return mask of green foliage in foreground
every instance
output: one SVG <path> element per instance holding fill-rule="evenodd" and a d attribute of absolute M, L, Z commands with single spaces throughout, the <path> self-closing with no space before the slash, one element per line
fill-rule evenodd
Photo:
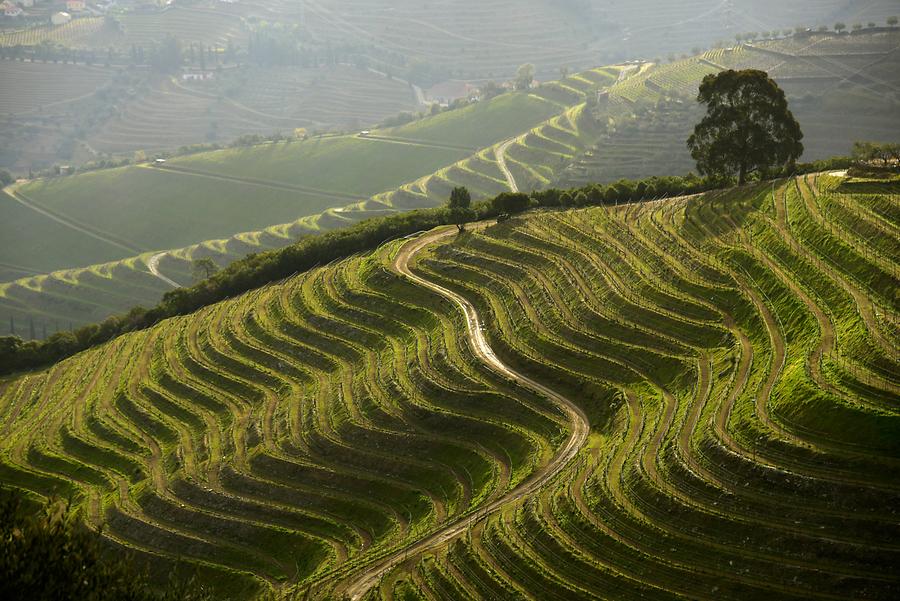
<path fill-rule="evenodd" d="M 113 558 L 106 548 L 99 532 L 91 530 L 78 521 L 71 511 L 71 505 L 59 500 L 48 502 L 38 513 L 31 512 L 21 496 L 11 491 L 0 491 L 0 598 L 9 601 L 24 599 L 35 601 L 77 600 L 82 601 L 198 601 L 210 598 L 191 583 L 170 582 L 165 590 L 158 591 L 151 587 L 148 576 L 129 561 Z"/>
<path fill-rule="evenodd" d="M 44 341 L 24 341 L 14 336 L 0 337 L 0 375 L 35 368 L 52 363 L 107 341 L 121 334 L 147 328 L 166 318 L 189 314 L 201 308 L 329 262 L 372 249 L 390 240 L 445 225 L 461 225 L 459 208 L 442 207 L 407 212 L 363 221 L 351 227 L 305 238 L 286 248 L 248 256 L 192 287 L 176 289 L 166 294 L 160 304 L 150 310 L 137 306 L 124 316 L 113 316 L 98 324 L 92 324 L 71 332 L 58 332 Z M 474 205 L 462 214 L 468 219 L 486 219 L 531 208 L 584 206 L 633 202 L 640 200 L 694 194 L 728 186 L 719 179 L 700 178 L 690 174 L 683 177 L 653 177 L 638 181 L 622 180 L 606 186 L 595 184 L 572 190 L 553 189 L 536 191 L 530 195 L 505 193 Z M 797 166 L 791 173 L 806 173 L 850 166 L 851 160 L 844 158 Z"/>

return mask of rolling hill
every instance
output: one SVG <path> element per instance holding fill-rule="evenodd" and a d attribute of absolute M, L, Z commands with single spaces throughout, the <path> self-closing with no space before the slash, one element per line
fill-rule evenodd
<path fill-rule="evenodd" d="M 507 598 L 892 599 L 897 597 L 900 414 L 897 184 L 820 174 L 694 196 L 625 205 L 528 213 L 501 224 L 483 223 L 458 236 L 454 227 L 391 243 L 96 347 L 43 371 L 0 380 L 0 481 L 38 495 L 69 494 L 91 524 L 101 524 L 109 545 L 134 552 L 162 574 L 180 557 L 222 598 L 248 598 L 261 591 L 296 592 L 303 598 L 402 599 Z"/>
<path fill-rule="evenodd" d="M 50 6 L 29 7 L 27 20 L 7 19 L 0 23 L 0 78 L 42 84 L 7 86 L 0 96 L 0 112 L 9 113 L 0 124 L 0 166 L 23 175 L 58 165 L 81 164 L 142 151 L 153 152 L 209 142 L 224 143 L 244 134 L 268 134 L 303 127 L 322 131 L 364 129 L 402 111 L 423 110 L 421 89 L 452 79 L 478 83 L 511 79 L 521 64 L 534 63 L 541 81 L 555 79 L 561 71 L 578 71 L 637 58 L 659 63 L 709 47 L 727 45 L 739 35 L 763 38 L 806 27 L 831 26 L 840 21 L 850 28 L 880 26 L 898 10 L 894 0 L 805 0 L 788 3 L 771 0 L 696 0 L 659 4 L 658 0 L 623 2 L 615 0 L 526 0 L 458 1 L 451 4 L 405 0 L 253 0 L 237 2 L 196 0 L 170 3 L 122 2 L 104 12 L 85 12 L 63 26 L 48 26 Z M 176 69 L 164 76 L 151 57 L 173 39 L 184 51 Z M 82 97 L 86 68 L 99 70 L 108 82 L 94 94 Z M 30 101 L 36 96 L 61 96 L 61 103 L 44 110 Z M 210 80 L 191 82 L 180 79 L 179 71 L 205 71 Z"/>
<path fill-rule="evenodd" d="M 191 259 L 209 255 L 222 265 L 253 252 L 284 246 L 307 234 L 339 227 L 373 215 L 439 204 L 454 184 L 467 185 L 477 197 L 485 197 L 508 188 L 508 182 L 497 162 L 494 146 L 530 127 L 564 120 L 560 134 L 577 139 L 578 105 L 585 93 L 564 92 L 549 86 L 533 93 L 512 93 L 403 126 L 357 135 L 329 137 L 226 150 L 171 159 L 163 167 L 135 166 L 38 181 L 10 189 L 11 195 L 0 196 L 0 213 L 11 216 L 2 226 L 10 240 L 28 238 L 5 248 L 0 257 L 0 272 L 7 283 L 0 283 L 0 316 L 23 335 L 30 334 L 30 321 L 37 320 L 37 332 L 97 321 L 138 304 L 153 305 L 172 284 L 152 274 L 149 268 L 153 256 L 164 276 L 182 284 L 191 283 Z M 579 84 L 583 90 L 615 81 L 617 69 L 598 69 Z M 29 232 L 56 232 L 68 225 L 63 244 L 33 245 Z M 95 265 L 81 259 L 72 238 L 85 240 L 84 256 L 105 256 Z M 552 166 L 559 162 L 557 153 L 537 157 Z M 545 176 L 552 172 L 551 166 L 537 164 Z"/>
<path fill-rule="evenodd" d="M 853 141 L 868 139 L 895 139 L 900 128 L 897 95 L 900 90 L 900 34 L 895 30 L 852 35 L 821 34 L 752 42 L 729 48 L 720 48 L 697 56 L 648 69 L 611 90 L 606 107 L 611 125 L 606 135 L 573 162 L 559 181 L 566 186 L 589 181 L 614 181 L 620 178 L 644 177 L 647 173 L 678 175 L 692 168 L 693 163 L 684 143 L 702 114 L 693 100 L 699 83 L 705 75 L 728 69 L 754 68 L 767 71 L 786 92 L 793 112 L 803 128 L 806 160 L 817 160 L 840 154 L 849 154 Z"/>
<path fill-rule="evenodd" d="M 767 68 L 785 88 L 806 136 L 807 160 L 848 152 L 854 139 L 886 139 L 900 130 L 895 95 L 900 86 L 900 31 L 878 31 L 840 35 L 830 34 L 757 41 L 729 49 L 720 49 L 668 64 L 621 65 L 581 72 L 524 93 L 512 93 L 395 128 L 374 131 L 368 137 L 348 136 L 205 153 L 170 160 L 164 170 L 139 166 L 34 182 L 18 190 L 40 213 L 0 196 L 0 226 L 13 243 L 0 256 L 0 320 L 23 337 L 49 332 L 94 322 L 135 305 L 153 306 L 174 283 L 191 283 L 191 259 L 209 255 L 221 266 L 250 253 L 283 246 L 309 233 L 341 227 L 371 216 L 444 203 L 454 185 L 467 186 L 478 199 L 515 187 L 522 191 L 688 172 L 693 166 L 683 141 L 700 115 L 692 97 L 703 76 L 724 68 Z M 22 235 L 28 231 L 42 232 L 33 239 Z"/>
<path fill-rule="evenodd" d="M 420 104 L 410 84 L 366 69 L 347 65 L 296 67 L 244 65 L 217 71 L 213 80 L 192 82 L 118 62 L 110 64 L 97 57 L 66 65 L 66 60 L 0 60 L 0 77 L 17 83 L 0 91 L 0 113 L 6 117 L 0 125 L 0 165 L 22 174 L 61 164 L 80 164 L 175 149 L 198 144 L 227 144 L 244 135 L 292 134 L 297 127 L 320 131 L 358 129 L 404 112 L 417 110 Z"/>

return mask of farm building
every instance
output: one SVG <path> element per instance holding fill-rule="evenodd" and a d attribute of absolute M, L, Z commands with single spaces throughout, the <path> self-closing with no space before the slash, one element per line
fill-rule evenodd
<path fill-rule="evenodd" d="M 70 14 L 66 12 L 57 12 L 52 14 L 50 20 L 53 25 L 62 25 L 70 22 L 72 18 Z"/>
<path fill-rule="evenodd" d="M 66 7 L 68 12 L 80 12 L 85 10 L 85 0 L 66 0 Z"/>

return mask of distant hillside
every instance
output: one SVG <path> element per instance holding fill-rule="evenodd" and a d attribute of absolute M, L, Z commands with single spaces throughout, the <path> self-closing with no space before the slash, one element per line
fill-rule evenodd
<path fill-rule="evenodd" d="M 666 65 L 656 65 L 612 89 L 602 112 L 611 120 L 607 134 L 574 161 L 559 181 L 564 185 L 574 185 L 584 181 L 610 181 L 656 174 L 680 174 L 694 167 L 684 142 L 701 116 L 700 108 L 695 101 L 698 86 L 704 76 L 725 69 L 755 68 L 767 71 L 787 93 L 790 105 L 804 132 L 805 160 L 816 160 L 849 153 L 855 140 L 900 141 L 900 35 L 899 31 L 852 35 L 825 34 L 757 41 L 717 50 Z"/>
<path fill-rule="evenodd" d="M 131 158 L 137 153 L 151 153 L 200 144 L 227 144 L 243 135 L 271 135 L 278 131 L 291 136 L 296 128 L 323 131 L 365 127 L 404 112 L 420 109 L 416 94 L 408 83 L 360 68 L 344 65 L 294 68 L 252 65 L 205 72 L 212 80 L 196 82 L 150 72 L 147 67 L 129 66 L 123 61 L 109 65 L 96 58 L 86 60 L 94 64 L 64 64 L 70 58 L 64 55 L 63 62 L 0 60 L 0 78 L 17 83 L 0 91 L 0 113 L 7 117 L 0 126 L 0 166 L 24 174 L 57 165 L 79 165 L 107 160 L 112 156 Z"/>
<path fill-rule="evenodd" d="M 35 335 L 97 321 L 135 305 L 154 306 L 173 281 L 185 285 L 192 281 L 190 259 L 207 255 L 223 265 L 252 252 L 284 246 L 306 234 L 341 227 L 375 215 L 445 203 L 453 186 L 466 186 L 480 199 L 514 187 L 523 191 L 656 175 L 681 175 L 694 168 L 684 142 L 700 114 L 694 98 L 702 77 L 728 67 L 768 69 L 785 89 L 805 133 L 806 160 L 848 153 L 855 139 L 887 140 L 900 132 L 897 92 L 900 88 L 900 31 L 855 34 L 802 36 L 753 42 L 666 64 L 633 64 L 594 69 L 546 83 L 528 93 L 518 92 L 363 137 L 351 136 L 204 153 L 168 161 L 165 168 L 134 167 L 37 182 L 19 190 L 26 202 L 70 224 L 10 201 L 0 202 L 0 216 L 7 215 L 9 244 L 0 256 L 0 330 L 13 318 L 14 331 L 27 338 L 33 320 Z M 150 259 L 164 279 L 151 274 Z"/>
<path fill-rule="evenodd" d="M 95 321 L 137 305 L 152 306 L 172 284 L 150 272 L 151 259 L 165 277 L 181 284 L 192 283 L 190 259 L 211 255 L 221 266 L 252 252 L 288 245 L 302 236 L 350 224 L 371 216 L 443 203 L 454 185 L 466 185 L 478 199 L 509 189 L 509 181 L 497 162 L 497 151 L 504 141 L 535 126 L 580 145 L 581 110 L 587 91 L 616 81 L 618 68 L 591 70 L 565 87 L 552 83 L 530 93 L 512 93 L 400 127 L 373 131 L 370 136 L 351 135 L 219 151 L 169 160 L 164 166 L 136 166 L 40 181 L 10 190 L 16 197 L 0 197 L 0 231 L 13 242 L 0 250 L 0 271 L 8 283 L 0 283 L 0 323 L 12 322 L 19 334 L 29 337 L 34 319 L 37 335 Z M 518 142 L 508 150 L 510 176 L 548 183 L 562 156 L 554 146 L 545 155 Z M 518 147 L 531 154 L 531 165 L 518 163 Z M 34 243 L 58 237 L 60 244 Z M 565 156 L 574 156 L 574 145 Z"/>
<path fill-rule="evenodd" d="M 506 598 L 895 599 L 897 594 L 900 433 L 900 305 L 898 184 L 816 175 L 696 196 L 628 205 L 534 212 L 501 223 L 398 241 L 114 340 L 39 372 L 0 381 L 0 482 L 40 495 L 68 496 L 115 550 L 130 550 L 162 578 L 178 558 L 189 563 L 218 598 L 248 599 L 262 591 L 296 591 L 300 598 L 407 599 Z"/>
<path fill-rule="evenodd" d="M 511 78 L 520 64 L 533 62 L 544 79 L 555 76 L 563 66 L 577 71 L 601 63 L 686 53 L 721 41 L 732 42 L 737 34 L 751 32 L 779 32 L 796 27 L 832 26 L 837 22 L 884 25 L 887 17 L 898 14 L 897 3 L 890 0 L 796 0 L 790 3 L 776 0 L 686 0 L 678 3 L 655 0 L 457 0 L 453 3 L 415 0 L 305 0 L 301 3 L 284 0 L 257 0 L 250 5 L 270 7 L 283 20 L 300 19 L 314 40 L 326 45 L 355 44 L 365 47 L 367 57 L 395 69 L 400 56 L 413 75 L 470 79 Z"/>
<path fill-rule="evenodd" d="M 460 0 L 444 3 L 413 0 L 242 0 L 234 3 L 209 0 L 158 3 L 126 0 L 114 3 L 92 2 L 68 24 L 50 26 L 51 3 L 27 7 L 23 18 L 0 20 L 0 79 L 17 82 L 0 90 L 0 166 L 23 174 L 58 165 L 80 164 L 141 151 L 152 152 L 209 142 L 225 143 L 241 135 L 289 132 L 299 127 L 325 131 L 367 128 L 401 111 L 427 110 L 421 90 L 450 79 L 478 83 L 510 80 L 521 64 L 535 64 L 539 81 L 558 78 L 558 74 L 636 59 L 659 62 L 750 37 L 780 36 L 797 28 L 830 28 L 842 22 L 848 30 L 885 25 L 888 17 L 899 13 L 896 0 L 793 0 L 687 0 L 679 3 L 662 0 Z"/>

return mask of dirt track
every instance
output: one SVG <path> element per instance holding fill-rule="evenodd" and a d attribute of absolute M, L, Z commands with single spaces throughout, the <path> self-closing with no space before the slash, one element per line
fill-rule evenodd
<path fill-rule="evenodd" d="M 175 288 L 180 288 L 181 286 L 176 282 L 162 274 L 159 269 L 159 261 L 168 253 L 164 252 L 153 255 L 147 262 L 147 266 L 152 275 Z"/>
<path fill-rule="evenodd" d="M 506 151 L 516 141 L 515 137 L 503 143 L 499 146 L 495 148 L 495 154 L 498 164 L 506 179 L 510 188 L 513 193 L 518 193 L 519 189 L 516 181 L 506 163 Z"/>
<path fill-rule="evenodd" d="M 412 272 L 409 267 L 410 260 L 419 252 L 428 246 L 455 234 L 457 230 L 453 228 L 438 229 L 411 240 L 402 247 L 392 266 L 395 271 L 416 283 L 448 299 L 461 308 L 465 316 L 470 347 L 475 355 L 491 369 L 548 399 L 558 406 L 569 418 L 571 434 L 550 462 L 532 474 L 530 478 L 504 496 L 487 505 L 475 513 L 461 518 L 426 537 L 377 561 L 339 587 L 338 592 L 355 601 L 362 598 L 379 580 L 387 572 L 406 558 L 439 546 L 461 534 L 483 517 L 496 512 L 509 503 L 522 498 L 535 491 L 562 471 L 567 464 L 575 457 L 587 441 L 590 428 L 588 418 L 578 406 L 562 395 L 515 371 L 496 356 L 485 336 L 482 325 L 474 305 L 462 296 Z"/>

